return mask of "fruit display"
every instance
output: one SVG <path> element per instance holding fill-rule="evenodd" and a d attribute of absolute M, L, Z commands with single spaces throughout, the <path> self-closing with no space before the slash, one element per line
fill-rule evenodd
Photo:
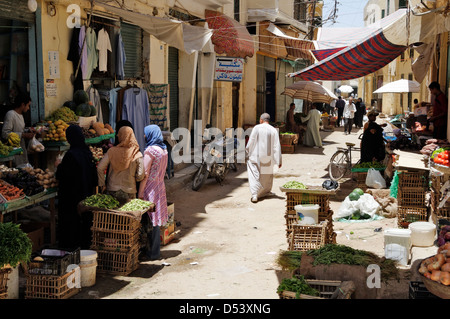
<path fill-rule="evenodd" d="M 9 146 L 16 147 L 20 147 L 20 137 L 17 133 L 13 132 L 10 132 L 8 136 L 7 143 Z"/>
<path fill-rule="evenodd" d="M 101 136 L 114 133 L 114 131 L 110 125 L 108 124 L 104 124 L 100 122 L 96 122 L 92 124 L 92 129 L 95 130 L 97 136 Z"/>
<path fill-rule="evenodd" d="M 437 242 L 438 246 L 442 246 L 448 243 L 450 243 L 450 225 L 443 225 L 438 227 L 438 237 Z"/>
<path fill-rule="evenodd" d="M 48 131 L 44 138 L 42 139 L 45 141 L 66 141 L 65 131 L 69 126 L 66 122 L 61 120 L 58 120 L 54 122 L 48 120 Z"/>
<path fill-rule="evenodd" d="M 95 130 L 86 128 L 82 128 L 83 134 L 83 135 L 85 138 L 86 139 L 93 138 L 97 136 Z"/>
<path fill-rule="evenodd" d="M 78 90 L 74 92 L 73 97 L 73 101 L 75 105 L 79 105 L 80 104 L 89 102 L 89 96 L 86 91 L 82 90 Z"/>
<path fill-rule="evenodd" d="M 77 105 L 76 110 L 75 112 L 77 116 L 81 116 L 86 117 L 95 116 L 97 115 L 97 111 L 95 107 L 91 101 L 83 103 Z"/>
<path fill-rule="evenodd" d="M 13 150 L 13 146 L 8 145 L 1 142 L 0 143 L 0 155 L 3 156 L 8 156 L 11 152 Z"/>
<path fill-rule="evenodd" d="M 104 154 L 103 153 L 103 149 L 100 147 L 96 147 L 91 145 L 89 147 L 93 155 L 94 161 L 95 162 L 97 163 L 98 162 L 102 159 Z"/>
<path fill-rule="evenodd" d="M 76 122 L 78 119 L 78 117 L 69 107 L 63 106 L 62 107 L 53 112 L 50 116 L 45 119 L 48 121 L 55 122 L 59 120 L 60 120 L 67 123 L 70 122 Z"/>
<path fill-rule="evenodd" d="M 423 260 L 422 261 L 419 268 L 419 273 L 425 277 L 446 286 L 450 286 L 450 243 L 447 243 L 439 247 L 437 254 Z"/>
<path fill-rule="evenodd" d="M 450 155 L 450 149 L 448 148 L 437 148 L 432 154 L 431 158 L 435 164 L 446 166 L 446 167 L 450 167 L 450 163 L 449 159 Z"/>

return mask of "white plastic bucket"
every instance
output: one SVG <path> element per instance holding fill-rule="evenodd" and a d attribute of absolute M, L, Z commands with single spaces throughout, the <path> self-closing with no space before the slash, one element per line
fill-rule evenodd
<path fill-rule="evenodd" d="M 307 225 L 319 224 L 318 215 L 320 206 L 317 204 L 304 204 L 302 205 L 297 205 L 293 208 L 296 210 L 298 218 L 298 224 Z"/>
<path fill-rule="evenodd" d="M 434 244 L 436 233 L 436 227 L 433 223 L 427 222 L 412 222 L 408 227 L 411 231 L 411 242 L 413 246 L 426 247 L 431 246 Z"/>
<path fill-rule="evenodd" d="M 384 240 L 385 254 L 385 258 L 395 260 L 400 264 L 405 266 L 409 263 L 411 248 L 411 229 L 400 229 L 392 228 L 384 230 Z"/>
<path fill-rule="evenodd" d="M 79 264 L 81 271 L 81 287 L 89 287 L 93 286 L 96 282 L 97 255 L 97 252 L 92 250 L 80 250 L 80 264 Z"/>

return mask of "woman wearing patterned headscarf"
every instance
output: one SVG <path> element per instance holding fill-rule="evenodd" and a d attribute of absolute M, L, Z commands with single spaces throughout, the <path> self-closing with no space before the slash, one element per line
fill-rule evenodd
<path fill-rule="evenodd" d="M 143 156 L 139 149 L 139 146 L 131 127 L 124 126 L 119 129 L 118 134 L 119 144 L 109 149 L 97 166 L 98 179 L 98 183 L 102 190 L 118 199 L 122 205 L 131 199 L 136 198 L 137 191 L 136 182 L 140 182 L 145 177 L 144 170 Z M 105 172 L 109 166 L 108 174 L 105 181 Z"/>
<path fill-rule="evenodd" d="M 88 214 L 79 214 L 77 210 L 77 205 L 83 200 L 93 194 L 97 185 L 97 176 L 92 154 L 85 142 L 85 138 L 81 128 L 77 125 L 70 125 L 66 131 L 66 137 L 70 147 L 59 164 L 57 161 L 56 179 L 59 181 L 58 192 L 58 239 L 60 247 L 66 249 L 78 248 L 89 249 L 91 240 L 89 220 L 92 222 Z"/>
<path fill-rule="evenodd" d="M 149 214 L 150 221 L 152 228 L 148 235 L 148 241 L 149 247 L 147 250 L 147 257 L 153 260 L 160 258 L 160 232 L 159 227 L 165 225 L 168 221 L 168 215 L 166 193 L 164 181 L 168 159 L 167 147 L 164 143 L 162 133 L 158 125 L 150 125 L 145 127 L 144 131 L 146 143 L 146 148 L 144 152 L 144 168 L 146 176 L 140 185 L 139 194 L 139 198 L 149 201 L 155 204 L 155 210 Z"/>

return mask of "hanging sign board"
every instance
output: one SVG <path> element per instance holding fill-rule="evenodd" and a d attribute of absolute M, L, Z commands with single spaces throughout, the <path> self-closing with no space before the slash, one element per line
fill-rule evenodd
<path fill-rule="evenodd" d="M 242 82 L 243 74 L 244 58 L 224 57 L 216 57 L 215 74 L 215 80 L 218 81 Z"/>

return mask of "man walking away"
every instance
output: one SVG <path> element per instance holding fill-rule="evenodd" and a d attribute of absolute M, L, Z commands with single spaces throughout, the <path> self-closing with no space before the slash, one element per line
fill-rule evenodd
<path fill-rule="evenodd" d="M 258 199 L 267 195 L 271 192 L 273 181 L 273 166 L 276 165 L 281 169 L 282 161 L 281 148 L 278 131 L 274 127 L 269 124 L 270 119 L 270 115 L 266 113 L 263 113 L 260 118 L 260 124 L 256 125 L 252 130 L 246 147 L 246 151 L 248 155 L 247 168 L 249 185 L 252 197 L 251 198 L 252 203 L 256 203 Z"/>
<path fill-rule="evenodd" d="M 341 122 L 345 105 L 345 99 L 344 101 L 340 95 L 338 98 L 338 100 L 336 103 L 337 115 L 337 119 L 336 126 L 339 127 L 341 126 Z"/>
<path fill-rule="evenodd" d="M 432 103 L 433 107 L 433 115 L 429 119 L 430 122 L 433 122 L 433 137 L 437 139 L 441 139 L 443 140 L 447 138 L 447 123 L 448 105 L 447 98 L 444 93 L 440 89 L 440 84 L 437 82 L 432 82 L 429 86 L 430 93 L 434 96 L 434 102 Z"/>
<path fill-rule="evenodd" d="M 348 101 L 345 105 L 343 113 L 344 121 L 344 131 L 346 135 L 351 133 L 356 110 L 355 104 L 353 102 L 353 98 L 351 97 L 350 96 Z"/>

